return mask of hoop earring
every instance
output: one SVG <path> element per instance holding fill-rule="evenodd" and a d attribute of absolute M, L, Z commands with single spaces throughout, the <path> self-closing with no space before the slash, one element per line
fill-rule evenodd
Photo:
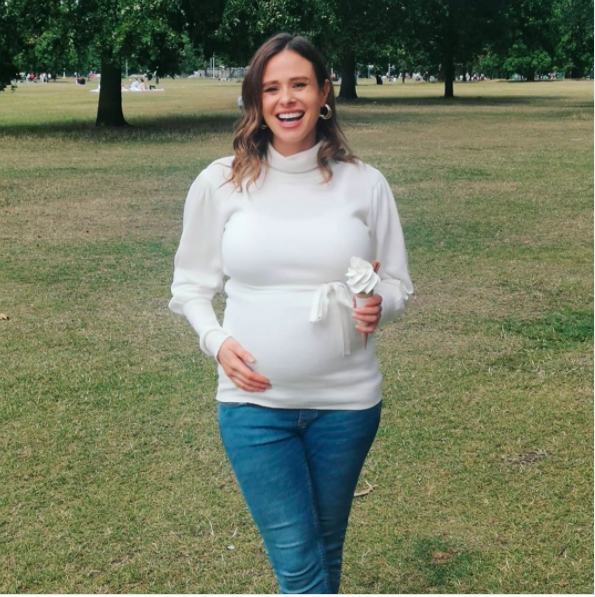
<path fill-rule="evenodd" d="M 265 123 L 264 122 L 260 124 L 260 129 L 266 129 L 269 127 L 265 124 L 267 123 Z"/>
<path fill-rule="evenodd" d="M 319 115 L 319 119 L 320 118 L 324 120 L 327 120 L 331 118 L 333 113 L 331 107 L 327 104 L 325 104 L 324 108 L 326 108 L 326 113 L 323 114 L 322 111 Z"/>

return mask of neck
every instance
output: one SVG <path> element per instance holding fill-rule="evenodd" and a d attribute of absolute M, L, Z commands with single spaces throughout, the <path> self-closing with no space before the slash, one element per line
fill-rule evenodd
<path fill-rule="evenodd" d="M 267 159 L 269 166 L 275 170 L 291 173 L 302 173 L 312 171 L 318 169 L 318 151 L 322 142 L 322 141 L 313 146 L 310 146 L 307 150 L 289 155 L 284 155 L 278 151 L 274 144 L 269 145 L 267 155 Z"/>
<path fill-rule="evenodd" d="M 284 142 L 276 137 L 273 138 L 272 145 L 277 152 L 283 156 L 288 157 L 310 149 L 316 145 L 316 132 L 314 129 L 311 134 L 306 138 L 295 143 L 290 143 Z"/>

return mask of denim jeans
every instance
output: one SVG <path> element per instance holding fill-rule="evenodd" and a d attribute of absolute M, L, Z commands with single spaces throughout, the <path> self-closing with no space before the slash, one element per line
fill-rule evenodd
<path fill-rule="evenodd" d="M 304 593 L 333 594 L 339 591 L 343 547 L 353 496 L 362 467 L 376 434 L 380 419 L 381 403 L 367 410 L 275 409 L 244 403 L 219 403 L 219 425 L 224 446 L 249 509 L 261 535 L 282 593 Z"/>

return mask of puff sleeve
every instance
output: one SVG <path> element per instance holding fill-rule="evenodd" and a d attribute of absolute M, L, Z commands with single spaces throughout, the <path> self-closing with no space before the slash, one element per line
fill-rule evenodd
<path fill-rule="evenodd" d="M 225 225 L 225 214 L 214 192 L 213 186 L 205 169 L 198 177 L 191 186 L 185 203 L 183 219 L 183 229 L 179 247 L 175 255 L 173 283 L 171 288 L 172 296 L 169 307 L 174 313 L 185 316 L 200 337 L 200 347 L 205 354 L 216 358 L 222 343 L 231 336 L 225 332 L 217 319 L 212 304 L 213 297 L 223 289 L 223 265 L 221 249 L 223 233 Z"/>
<path fill-rule="evenodd" d="M 408 269 L 406 249 L 401 225 L 394 197 L 390 187 L 384 176 L 378 172 L 379 178 L 373 187 L 368 224 L 371 232 L 373 250 L 375 251 L 375 259 L 381 264 L 378 274 L 382 280 L 376 287 L 375 292 L 383 297 L 382 306 L 382 314 L 379 325 L 383 326 L 404 311 L 409 298 L 413 293 L 413 288 Z"/>

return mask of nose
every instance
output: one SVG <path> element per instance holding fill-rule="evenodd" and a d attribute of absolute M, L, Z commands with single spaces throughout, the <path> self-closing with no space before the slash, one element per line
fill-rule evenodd
<path fill-rule="evenodd" d="M 293 93 L 293 89 L 289 86 L 283 86 L 280 100 L 281 104 L 285 105 L 290 104 L 294 101 Z"/>

